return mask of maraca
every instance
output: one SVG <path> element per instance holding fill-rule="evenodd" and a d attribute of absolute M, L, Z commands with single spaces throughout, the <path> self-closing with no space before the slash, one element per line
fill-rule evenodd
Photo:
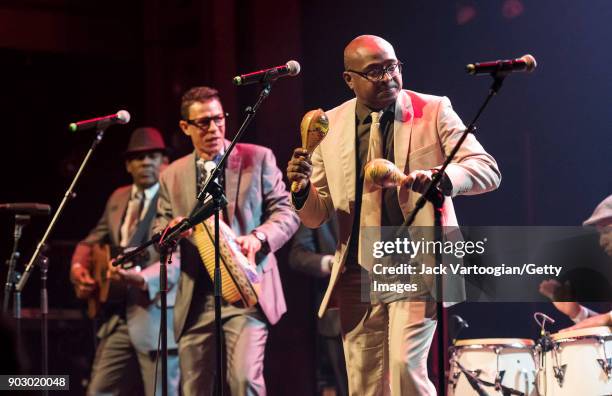
<path fill-rule="evenodd" d="M 300 126 L 302 142 L 302 148 L 307 150 L 309 156 L 316 148 L 327 134 L 329 129 L 329 121 L 325 112 L 321 109 L 316 109 L 306 113 L 303 118 Z M 291 191 L 295 193 L 299 191 L 306 186 L 307 182 L 305 179 L 300 181 L 294 181 L 291 186 Z"/>
<path fill-rule="evenodd" d="M 375 186 L 382 188 L 388 188 L 400 186 L 407 177 L 404 173 L 399 170 L 395 164 L 385 159 L 380 158 L 376 158 L 366 164 L 364 171 L 365 175 L 364 176 L 366 185 Z"/>

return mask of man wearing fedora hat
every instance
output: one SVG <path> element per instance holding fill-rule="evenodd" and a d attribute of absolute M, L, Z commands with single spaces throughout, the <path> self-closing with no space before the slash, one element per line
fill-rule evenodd
<path fill-rule="evenodd" d="M 159 282 L 159 255 L 151 248 L 146 256 L 128 270 L 112 267 L 107 274 L 116 283 L 125 287 L 126 291 L 119 300 L 108 303 L 103 307 L 100 319 L 104 322 L 98 330 L 99 342 L 94 361 L 87 395 L 117 394 L 119 390 L 134 387 L 134 379 L 141 377 L 145 395 L 161 394 L 161 363 L 156 376 L 156 354 L 160 327 Z M 70 276 L 78 298 L 85 299 L 94 296 L 97 286 L 91 275 L 91 259 L 93 246 L 97 244 L 109 244 L 112 250 L 140 245 L 149 238 L 156 211 L 159 187 L 158 179 L 167 148 L 160 133 L 156 128 L 145 127 L 136 129 L 132 134 L 125 155 L 126 170 L 132 176 L 133 184 L 121 187 L 114 191 L 108 200 L 103 214 L 95 228 L 77 246 L 73 255 Z M 169 350 L 168 365 L 168 382 L 169 394 L 177 394 L 179 374 L 178 360 L 172 327 L 174 302 L 176 294 L 176 285 L 180 272 L 178 255 L 168 268 L 168 346 Z"/>
<path fill-rule="evenodd" d="M 612 326 L 612 311 L 606 313 L 600 314 L 582 305 L 575 301 L 555 301 L 553 303 L 558 310 L 573 320 L 577 324 L 561 331 L 573 330 L 582 328 L 602 326 Z M 583 222 L 583 226 L 595 226 L 599 235 L 599 246 L 606 255 L 612 258 L 612 195 L 610 195 L 599 203 L 589 218 Z M 561 284 L 555 280 L 546 280 L 540 286 L 540 292 L 553 300 L 555 295 L 561 287 Z"/>

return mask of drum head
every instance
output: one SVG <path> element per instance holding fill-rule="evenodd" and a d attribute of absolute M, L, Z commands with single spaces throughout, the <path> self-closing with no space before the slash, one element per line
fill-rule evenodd
<path fill-rule="evenodd" d="M 483 338 L 481 339 L 471 339 L 457 340 L 454 346 L 457 347 L 482 346 L 496 346 L 512 348 L 528 348 L 534 346 L 534 341 L 529 339 L 507 338 Z"/>
<path fill-rule="evenodd" d="M 555 341 L 566 339 L 574 338 L 591 337 L 601 337 L 612 336 L 612 328 L 604 326 L 596 327 L 586 328 L 575 330 L 556 333 L 551 335 L 551 338 Z"/>

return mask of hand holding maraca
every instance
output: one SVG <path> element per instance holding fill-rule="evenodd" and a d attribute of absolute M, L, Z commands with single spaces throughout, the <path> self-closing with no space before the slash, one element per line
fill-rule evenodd
<path fill-rule="evenodd" d="M 397 168 L 395 164 L 385 159 L 377 158 L 367 163 L 364 170 L 365 176 L 365 184 L 366 188 L 389 188 L 401 186 L 405 188 L 419 193 L 424 194 L 428 185 L 432 179 L 434 171 L 430 170 L 416 170 L 406 175 Z M 445 195 L 450 195 L 451 186 L 445 177 L 440 185 L 442 190 Z"/>
<path fill-rule="evenodd" d="M 293 155 L 288 164 L 287 171 L 287 175 L 288 179 L 291 183 L 291 191 L 296 193 L 302 190 L 308 183 L 309 178 L 312 174 L 312 165 L 310 156 L 326 135 L 329 129 L 329 122 L 325 113 L 320 109 L 308 111 L 303 118 L 300 126 L 302 141 L 302 147 L 294 150 Z"/>

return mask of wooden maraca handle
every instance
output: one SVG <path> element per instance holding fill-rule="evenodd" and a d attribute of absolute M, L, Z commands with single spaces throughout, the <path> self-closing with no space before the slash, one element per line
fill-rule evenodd
<path fill-rule="evenodd" d="M 291 190 L 293 193 L 297 193 L 303 189 L 306 185 L 306 180 L 302 180 L 300 181 L 293 181 L 291 185 Z"/>

